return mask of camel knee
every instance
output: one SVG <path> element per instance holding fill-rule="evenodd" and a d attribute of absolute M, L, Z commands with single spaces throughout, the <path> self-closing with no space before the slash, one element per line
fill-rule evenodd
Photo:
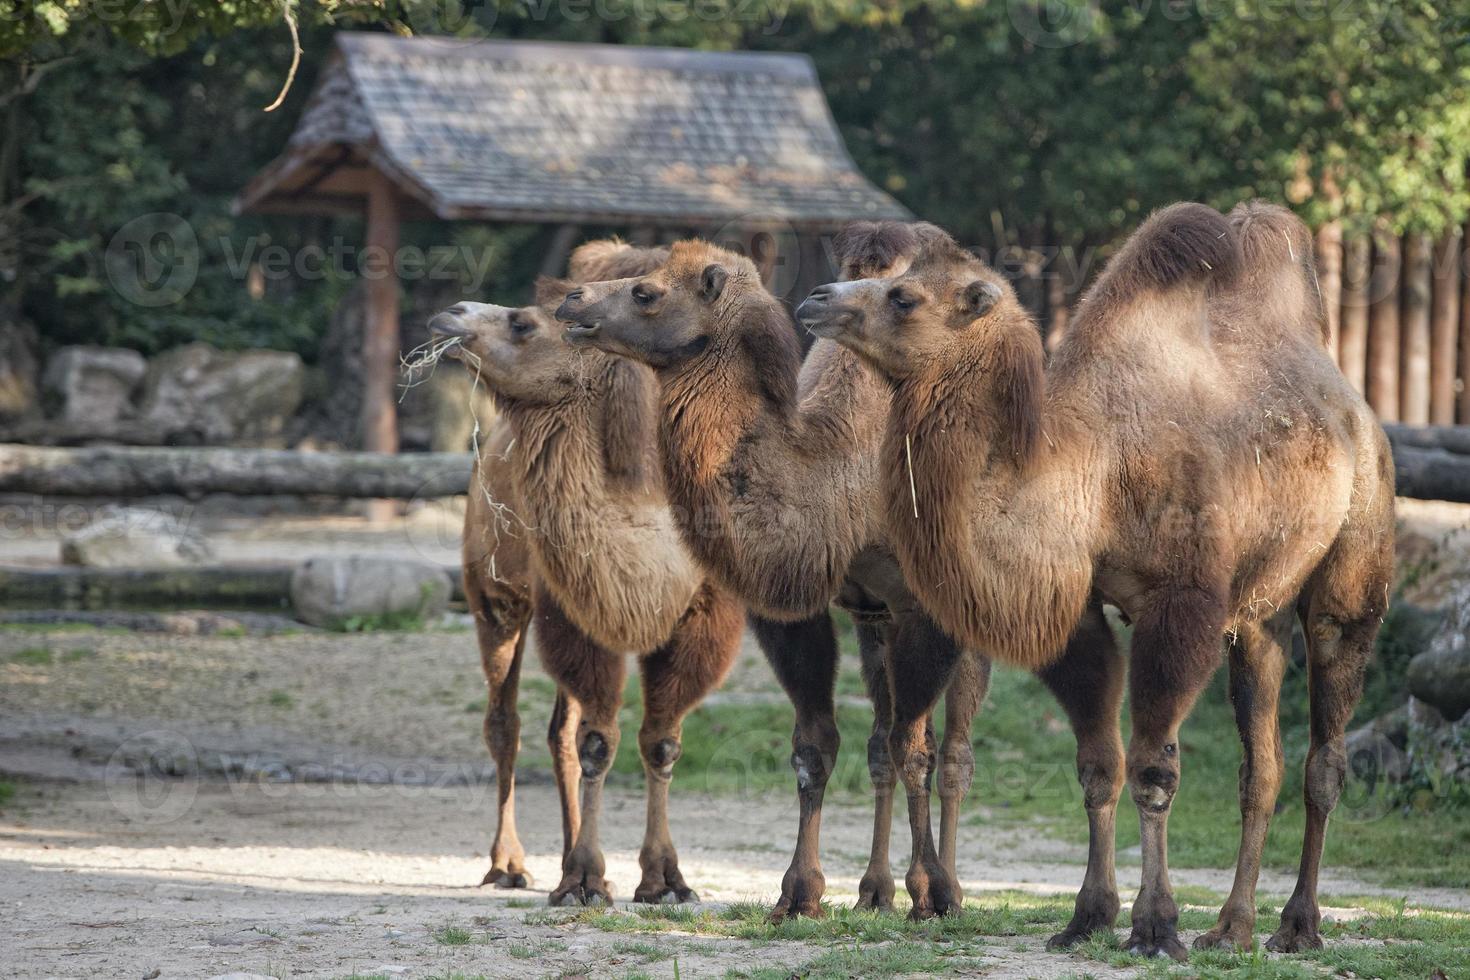
<path fill-rule="evenodd" d="M 671 780 L 674 765 L 682 754 L 682 747 L 678 738 L 663 734 L 656 734 L 645 735 L 640 733 L 639 745 L 640 753 L 648 775 L 664 780 Z"/>
<path fill-rule="evenodd" d="M 899 776 L 910 795 L 928 792 L 930 778 L 935 766 L 935 754 L 932 743 L 922 734 L 916 737 L 914 733 L 896 729 L 890 736 L 889 752 L 897 767 Z"/>
<path fill-rule="evenodd" d="M 595 779 L 603 777 L 611 766 L 616 750 L 616 737 L 608 738 L 609 734 L 595 730 L 590 730 L 583 733 L 578 741 L 578 759 L 584 778 Z"/>
<path fill-rule="evenodd" d="M 867 757 L 870 779 L 875 786 L 892 786 L 896 779 L 889 750 L 889 735 L 885 729 L 875 727 L 867 743 Z"/>
<path fill-rule="evenodd" d="M 1121 756 L 1088 760 L 1078 759 L 1077 778 L 1082 790 L 1084 806 L 1089 811 L 1108 809 L 1115 805 L 1121 794 L 1124 781 Z"/>
<path fill-rule="evenodd" d="M 1132 799 L 1141 811 L 1160 812 L 1168 810 L 1178 787 L 1179 779 L 1179 768 L 1177 760 L 1177 746 L 1172 742 L 1163 746 L 1160 759 L 1142 763 L 1131 759 L 1127 779 Z"/>
<path fill-rule="evenodd" d="M 1309 753 L 1306 768 L 1304 793 L 1308 804 L 1326 813 L 1330 813 L 1338 803 L 1345 782 L 1347 767 L 1347 758 L 1343 741 L 1339 739 L 1331 743 L 1313 748 Z"/>
<path fill-rule="evenodd" d="M 973 750 L 967 739 L 955 739 L 945 741 L 940 754 L 939 777 L 937 791 L 941 798 L 966 796 L 971 788 L 975 764 Z"/>
<path fill-rule="evenodd" d="M 840 737 L 834 720 L 828 718 L 806 726 L 799 725 L 794 734 L 791 764 L 797 778 L 799 792 L 824 788 L 830 776 L 840 744 Z"/>

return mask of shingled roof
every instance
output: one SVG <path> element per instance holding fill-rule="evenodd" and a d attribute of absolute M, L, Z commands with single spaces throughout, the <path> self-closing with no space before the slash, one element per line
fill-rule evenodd
<path fill-rule="evenodd" d="M 250 183 L 237 201 L 237 209 L 270 212 L 360 211 L 366 167 L 387 175 L 406 198 L 405 217 L 685 226 L 737 219 L 783 221 L 800 228 L 829 228 L 855 218 L 903 218 L 908 212 L 863 177 L 848 155 L 821 92 L 813 65 L 805 56 L 514 41 L 402 38 L 385 34 L 342 33 L 285 152 Z"/>

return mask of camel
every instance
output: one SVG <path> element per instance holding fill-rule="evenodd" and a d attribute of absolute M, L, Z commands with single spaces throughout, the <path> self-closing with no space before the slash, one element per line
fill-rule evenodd
<path fill-rule="evenodd" d="M 1393 557 L 1393 469 L 1386 439 L 1368 407 L 1340 374 L 1325 350 L 1309 230 L 1285 209 L 1251 202 L 1225 216 L 1200 204 L 1179 204 L 1156 213 L 1131 237 L 1081 302 L 1073 325 L 1045 371 L 1037 326 L 999 275 L 949 241 L 938 241 L 900 274 L 819 287 L 797 312 L 806 327 L 849 348 L 889 381 L 894 400 L 882 451 L 885 504 L 898 563 L 926 610 L 962 643 L 983 642 L 999 661 L 1033 668 L 1055 658 L 1083 610 L 1098 597 L 1117 606 L 1134 626 L 1128 676 L 1133 726 L 1125 777 L 1141 818 L 1143 877 L 1127 946 L 1136 952 L 1185 958 L 1165 861 L 1167 817 L 1180 780 L 1179 726 L 1226 653 L 1243 754 L 1239 788 L 1243 827 L 1234 884 L 1214 926 L 1194 947 L 1252 947 L 1261 851 L 1284 773 L 1276 703 L 1296 619 L 1307 637 L 1312 722 L 1305 783 L 1306 826 L 1298 882 L 1267 947 L 1288 953 L 1321 946 L 1317 886 L 1325 828 L 1346 778 L 1344 739 L 1386 605 Z"/>
<path fill-rule="evenodd" d="M 474 617 L 489 694 L 484 733 L 497 767 L 499 822 L 484 883 L 523 888 L 529 884 L 514 819 L 514 765 L 520 737 L 515 698 L 527 624 L 535 617 L 538 653 L 558 689 L 548 736 L 563 814 L 563 879 L 549 894 L 551 905 L 611 902 L 598 835 L 601 789 L 617 752 L 626 650 L 637 654 L 644 695 L 644 716 L 638 740 L 646 781 L 647 822 L 634 901 L 656 903 L 697 901 L 681 874 L 667 822 L 668 795 L 684 717 L 729 672 L 743 627 L 741 607 L 728 593 L 706 581 L 678 539 L 654 462 L 652 376 L 640 366 L 568 348 L 544 304 L 558 302 L 571 284 L 548 280 L 537 285 L 541 305 L 518 309 L 463 302 L 436 316 L 429 325 L 436 338 L 458 340 L 450 353 L 470 365 L 490 390 L 502 413 L 475 466 L 462 542 L 466 597 Z M 570 276 L 578 280 L 621 276 L 655 267 L 666 257 L 662 249 L 638 249 L 615 241 L 583 244 L 570 259 Z"/>
<path fill-rule="evenodd" d="M 660 434 L 667 485 L 687 545 L 711 577 L 747 602 L 758 637 L 796 708 L 792 763 L 797 775 L 800 817 L 796 850 L 771 917 L 820 916 L 825 881 L 817 854 L 823 793 L 839 747 L 831 697 L 837 657 L 828 605 L 835 603 L 853 613 L 875 719 L 867 754 L 877 802 L 872 854 L 859 888 L 859 908 L 891 908 L 894 889 L 888 858 L 889 815 L 896 777 L 904 781 L 913 845 L 906 880 L 915 919 L 951 912 L 963 902 L 954 865 L 959 807 L 974 774 L 969 729 L 989 684 L 989 661 L 978 654 L 966 655 L 926 614 L 907 587 L 885 537 L 878 455 L 890 397 L 880 378 L 835 344 L 819 341 L 802 363 L 790 314 L 765 290 L 751 261 L 700 241 L 674 244 L 667 264 L 649 275 L 585 285 L 569 293 L 556 315 L 569 322 L 568 339 L 650 364 L 660 381 Z M 876 227 L 849 232 L 849 276 L 897 270 L 929 232 L 905 227 L 900 239 L 871 233 Z M 934 845 L 929 808 L 930 784 L 938 768 L 941 809 L 940 846 Z M 928 719 L 941 693 L 947 698 L 947 726 L 942 743 L 936 747 Z M 1081 649 L 1109 642 L 1100 613 L 1076 645 Z"/>

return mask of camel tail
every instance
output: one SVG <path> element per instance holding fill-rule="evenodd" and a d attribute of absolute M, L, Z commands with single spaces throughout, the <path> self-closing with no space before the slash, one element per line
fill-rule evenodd
<path fill-rule="evenodd" d="M 1241 244 L 1243 270 L 1258 291 L 1268 291 L 1286 307 L 1277 313 L 1311 325 L 1325 345 L 1328 339 L 1328 327 L 1317 278 L 1313 235 L 1302 220 L 1286 208 L 1263 201 L 1256 200 L 1239 204 L 1230 212 L 1228 220 Z"/>

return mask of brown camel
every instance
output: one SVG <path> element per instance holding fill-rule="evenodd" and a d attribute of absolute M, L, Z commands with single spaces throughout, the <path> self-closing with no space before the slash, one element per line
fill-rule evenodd
<path fill-rule="evenodd" d="M 587 904 L 612 900 L 597 832 L 601 790 L 619 743 L 618 713 L 624 687 L 625 651 L 637 653 L 645 701 L 639 744 L 646 779 L 647 821 L 635 902 L 696 901 L 681 874 L 667 823 L 668 792 L 684 717 L 725 676 L 739 647 L 741 608 L 726 592 L 704 581 L 675 532 L 654 459 L 653 379 L 646 369 L 597 354 L 572 351 L 543 307 L 516 309 L 463 302 L 430 321 L 435 337 L 459 340 L 452 352 L 474 368 L 491 391 L 502 414 L 475 468 L 463 538 L 466 594 L 475 619 L 489 692 L 485 735 L 496 765 L 501 814 L 486 882 L 521 888 L 529 884 L 513 822 L 513 770 L 519 739 L 516 693 L 526 625 L 534 614 L 539 654 L 558 691 L 548 738 L 563 811 L 563 879 L 550 893 L 551 904 Z M 665 251 L 594 241 L 573 254 L 569 273 L 580 280 L 621 276 L 655 267 L 665 258 Z M 542 283 L 538 291 L 543 302 L 557 303 L 570 284 Z"/>
<path fill-rule="evenodd" d="M 651 364 L 661 381 L 661 438 L 667 485 L 688 545 L 713 578 L 740 596 L 753 610 L 753 624 L 797 710 L 792 752 L 800 799 L 799 841 L 773 916 L 819 915 L 824 882 L 817 851 L 822 795 L 839 746 L 831 699 L 836 657 L 828 604 L 851 609 L 858 626 L 865 676 L 877 712 L 868 754 L 877 803 L 872 856 L 860 888 L 859 907 L 889 907 L 894 890 L 887 852 L 891 795 L 897 774 L 906 788 L 913 845 L 906 882 L 917 918 L 957 909 L 962 900 L 953 865 L 959 806 L 974 773 L 969 727 L 988 686 L 989 662 L 976 654 L 962 658 L 956 644 L 926 615 L 906 586 L 884 535 L 878 465 L 889 396 L 885 385 L 853 356 L 830 343 L 818 343 L 802 364 L 790 315 L 763 287 L 750 261 L 701 242 L 676 243 L 666 266 L 646 276 L 584 286 L 570 293 L 556 315 L 573 322 L 568 337 Z M 929 232 L 901 227 L 907 236 L 897 241 L 860 229 L 849 235 L 848 275 L 890 272 L 906 263 Z M 941 831 L 938 849 L 930 832 L 929 793 L 935 768 L 940 771 Z M 928 719 L 941 693 L 947 698 L 947 727 L 937 753 Z"/>
<path fill-rule="evenodd" d="M 1195 945 L 1251 947 L 1260 856 L 1283 774 L 1277 703 L 1295 618 L 1307 636 L 1311 711 L 1305 790 L 1307 822 L 1298 883 L 1267 946 L 1282 952 L 1321 946 L 1316 890 L 1325 826 L 1346 778 L 1344 738 L 1387 601 L 1393 542 L 1393 468 L 1383 431 L 1326 354 L 1309 231 L 1286 210 L 1255 202 L 1224 216 L 1199 204 L 1177 204 L 1151 217 L 1126 244 L 1082 302 L 1074 324 L 1044 373 L 1038 328 L 997 273 L 949 242 L 939 242 L 900 275 L 819 287 L 798 312 L 806 326 L 853 349 L 888 379 L 895 397 L 883 451 L 886 506 L 898 560 L 925 608 L 964 644 L 983 641 L 1002 661 L 1033 667 L 1054 657 L 1094 594 L 1117 606 L 1134 625 L 1129 669 L 1133 732 L 1126 759 L 1127 784 L 1140 813 L 1144 873 L 1128 948 L 1184 958 L 1166 864 L 1166 822 L 1180 776 L 1178 728 L 1227 650 L 1244 759 L 1240 777 L 1243 829 L 1235 882 L 1216 924 Z"/>

